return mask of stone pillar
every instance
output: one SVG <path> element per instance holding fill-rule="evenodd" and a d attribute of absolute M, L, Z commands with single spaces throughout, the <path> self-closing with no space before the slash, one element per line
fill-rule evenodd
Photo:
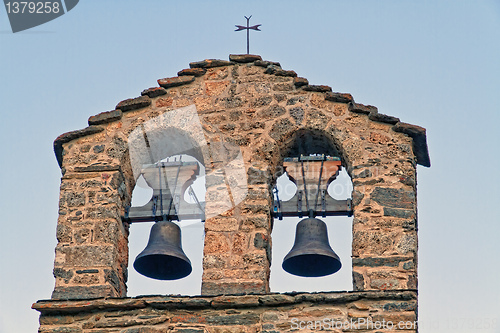
<path fill-rule="evenodd" d="M 409 162 L 403 163 L 398 161 L 397 165 L 402 175 L 395 174 L 395 169 L 385 167 L 391 163 L 379 164 L 375 161 L 354 166 L 352 174 L 354 187 L 353 196 L 354 213 L 352 250 L 353 280 L 354 290 L 400 290 L 417 289 L 417 242 L 416 219 L 416 196 L 414 184 L 415 174 L 415 166 Z"/>
<path fill-rule="evenodd" d="M 73 172 L 68 172 L 63 176 L 61 186 L 57 232 L 58 243 L 56 249 L 54 269 L 54 275 L 56 279 L 55 289 L 52 295 L 52 299 L 80 299 L 100 297 L 126 297 L 126 282 L 128 259 L 128 228 L 121 222 L 122 204 L 125 189 L 124 177 L 119 169 L 106 168 L 110 171 L 99 171 L 94 167 L 93 171 Z"/>
<path fill-rule="evenodd" d="M 270 212 L 272 200 L 272 195 L 270 190 L 268 168 L 264 167 L 260 169 L 254 166 L 247 167 L 248 183 L 248 190 L 246 198 L 238 205 L 215 216 L 207 218 L 205 224 L 205 240 L 203 266 L 202 295 L 237 294 L 245 293 L 250 294 L 263 294 L 269 292 L 269 282 L 271 251 L 271 217 Z M 225 198 L 221 198 L 221 194 L 227 189 L 228 178 L 215 174 L 207 177 L 206 212 L 207 216 L 220 212 Z"/>

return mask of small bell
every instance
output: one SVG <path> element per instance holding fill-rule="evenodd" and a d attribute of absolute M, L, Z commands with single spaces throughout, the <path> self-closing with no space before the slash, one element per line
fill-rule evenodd
<path fill-rule="evenodd" d="M 187 276 L 191 273 L 192 269 L 190 261 L 183 251 L 181 243 L 181 231 L 178 225 L 169 221 L 161 221 L 154 224 L 151 230 L 149 240 L 146 247 L 136 258 L 133 265 L 137 272 L 148 277 L 160 280 L 176 280 Z"/>
<path fill-rule="evenodd" d="M 282 264 L 283 269 L 289 273 L 294 275 L 306 277 L 318 277 L 332 274 L 340 270 L 341 266 L 340 258 L 332 249 L 329 244 L 326 224 L 321 220 L 314 218 L 305 218 L 297 224 L 295 242 L 290 252 L 285 257 Z"/>

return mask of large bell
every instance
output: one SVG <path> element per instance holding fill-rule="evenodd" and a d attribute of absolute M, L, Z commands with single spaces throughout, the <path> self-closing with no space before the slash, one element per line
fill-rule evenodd
<path fill-rule="evenodd" d="M 169 221 L 162 221 L 154 224 L 151 230 L 149 240 L 146 247 L 136 258 L 133 265 L 137 272 L 151 278 L 161 280 L 175 280 L 185 277 L 191 273 L 192 269 L 190 261 L 183 251 L 181 244 L 181 231 L 178 225 Z"/>
<path fill-rule="evenodd" d="M 295 242 L 290 252 L 285 257 L 282 264 L 283 269 L 289 273 L 299 276 L 308 277 L 316 277 L 325 276 L 337 272 L 341 267 L 340 257 L 333 251 L 329 244 L 326 224 L 321 220 L 314 218 L 305 218 L 297 224 Z"/>

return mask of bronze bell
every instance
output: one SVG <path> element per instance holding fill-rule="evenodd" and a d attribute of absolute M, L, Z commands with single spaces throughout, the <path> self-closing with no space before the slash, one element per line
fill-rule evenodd
<path fill-rule="evenodd" d="M 341 266 L 340 258 L 332 249 L 329 244 L 326 224 L 321 220 L 314 218 L 305 218 L 297 224 L 295 242 L 290 252 L 285 257 L 282 264 L 284 270 L 294 275 L 306 277 L 318 277 L 332 274 L 340 270 Z"/>
<path fill-rule="evenodd" d="M 136 258 L 133 265 L 137 272 L 151 278 L 161 280 L 176 280 L 187 276 L 191 273 L 192 269 L 190 261 L 183 251 L 181 244 L 181 231 L 178 225 L 169 221 L 161 221 L 154 224 L 151 230 L 149 240 L 146 247 Z"/>

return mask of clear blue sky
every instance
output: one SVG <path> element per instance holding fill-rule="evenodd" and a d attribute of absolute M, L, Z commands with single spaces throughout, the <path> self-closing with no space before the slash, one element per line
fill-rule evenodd
<path fill-rule="evenodd" d="M 292 69 L 312 83 L 331 85 L 334 91 L 351 93 L 358 102 L 377 106 L 380 112 L 426 128 L 432 168 L 418 167 L 419 243 L 419 311 L 421 332 L 500 332 L 500 291 L 498 284 L 500 273 L 500 219 L 496 210 L 499 202 L 500 120 L 500 2 L 493 0 L 408 1 L 213 1 L 82 1 L 69 13 L 44 25 L 16 34 L 11 33 L 5 10 L 0 7 L 0 135 L 3 145 L 0 160 L 0 208 L 2 212 L 0 242 L 0 333 L 36 332 L 38 313 L 30 309 L 31 303 L 50 297 L 54 282 L 52 277 L 60 175 L 51 143 L 61 133 L 86 127 L 88 116 L 112 109 L 123 99 L 139 96 L 142 90 L 155 85 L 158 78 L 173 76 L 190 62 L 210 58 L 227 59 L 230 53 L 245 53 L 245 33 L 234 31 L 234 24 L 245 24 L 244 15 L 253 15 L 252 24 L 262 23 L 262 31 L 251 33 L 251 52 L 281 63 L 284 69 Z M 490 324 L 497 320 L 496 329 Z"/>

